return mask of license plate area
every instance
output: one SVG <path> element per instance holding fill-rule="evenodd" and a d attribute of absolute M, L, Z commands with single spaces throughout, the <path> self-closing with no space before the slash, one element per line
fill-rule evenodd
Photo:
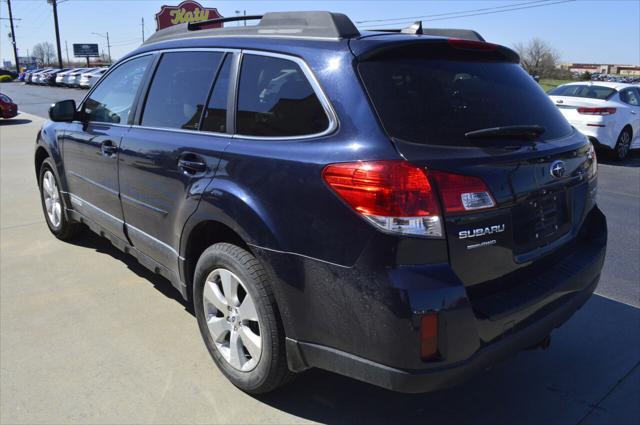
<path fill-rule="evenodd" d="M 532 194 L 521 202 L 513 209 L 514 239 L 514 254 L 522 254 L 547 245 L 567 233 L 571 227 L 567 196 L 566 190 L 550 191 L 544 190 Z"/>

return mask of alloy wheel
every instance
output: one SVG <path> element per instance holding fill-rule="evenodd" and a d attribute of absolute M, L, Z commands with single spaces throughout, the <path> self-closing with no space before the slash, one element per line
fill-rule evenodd
<path fill-rule="evenodd" d="M 61 224 L 62 208 L 59 192 L 55 178 L 50 170 L 47 170 L 44 174 L 42 184 L 42 189 L 46 211 L 49 221 L 54 228 L 58 228 Z"/>
<path fill-rule="evenodd" d="M 618 156 L 620 159 L 624 158 L 628 154 L 630 147 L 631 139 L 630 135 L 628 131 L 624 131 L 620 136 L 617 147 L 617 152 Z"/>
<path fill-rule="evenodd" d="M 260 359 L 262 350 L 262 342 L 259 319 L 254 301 L 241 280 L 234 274 L 227 269 L 219 268 L 212 271 L 208 276 L 205 282 L 203 292 L 203 303 L 205 318 L 210 335 L 222 357 L 234 368 L 243 372 L 247 372 L 255 368 Z"/>

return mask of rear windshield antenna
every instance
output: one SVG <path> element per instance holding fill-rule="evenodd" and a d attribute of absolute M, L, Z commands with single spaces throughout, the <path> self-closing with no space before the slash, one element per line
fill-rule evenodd
<path fill-rule="evenodd" d="M 408 27 L 404 28 L 400 31 L 401 33 L 412 34 L 423 34 L 422 21 L 417 21 Z"/>

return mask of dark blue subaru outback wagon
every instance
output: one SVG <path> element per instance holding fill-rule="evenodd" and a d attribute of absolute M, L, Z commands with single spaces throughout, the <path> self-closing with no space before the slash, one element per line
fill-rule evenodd
<path fill-rule="evenodd" d="M 421 392 L 451 385 L 522 349 L 548 345 L 549 335 L 587 301 L 597 285 L 606 249 L 606 219 L 596 205 L 597 163 L 593 147 L 584 136 L 572 128 L 520 64 L 516 52 L 488 42 L 471 30 L 424 30 L 419 23 L 405 30 L 361 33 L 345 15 L 325 12 L 299 12 L 247 17 L 260 22 L 252 26 L 215 28 L 221 20 L 203 21 L 159 31 L 105 74 L 79 105 L 67 100 L 51 106 L 50 118 L 36 138 L 35 165 L 46 220 L 53 235 L 65 241 L 88 227 L 153 271 L 167 278 L 193 306 L 203 339 L 215 363 L 234 385 L 250 393 L 265 393 L 287 382 L 296 373 L 315 366 L 398 391 Z"/>

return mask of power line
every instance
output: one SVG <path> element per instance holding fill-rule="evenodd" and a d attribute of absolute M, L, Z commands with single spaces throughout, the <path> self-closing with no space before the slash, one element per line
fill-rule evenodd
<path fill-rule="evenodd" d="M 549 2 L 544 2 L 546 3 L 519 7 L 513 7 L 508 9 L 498 10 L 476 13 L 471 13 L 454 16 L 435 18 L 425 19 L 421 20 L 426 22 L 431 21 L 436 21 L 459 18 L 492 14 L 533 8 L 548 6 L 577 1 L 575 0 L 559 0 L 561 1 Z M 395 26 L 399 26 L 405 24 L 410 24 L 415 21 L 406 21 L 404 22 L 388 23 L 384 23 L 379 25 L 371 26 L 367 26 L 362 29 L 369 29 L 381 27 Z"/>
<path fill-rule="evenodd" d="M 140 42 L 139 38 L 134 41 L 127 42 L 116 44 L 111 44 L 111 47 L 119 47 L 126 46 L 134 44 L 140 44 Z"/>
<path fill-rule="evenodd" d="M 139 42 L 140 38 L 141 37 L 135 37 L 135 38 L 120 40 L 112 42 L 111 45 L 114 45 L 126 43 L 135 41 Z"/>
<path fill-rule="evenodd" d="M 403 21 L 443 16 L 482 11 L 486 11 L 496 9 L 501 9 L 516 6 L 521 6 L 534 3 L 543 3 L 551 0 L 537 0 L 521 3 L 516 3 L 500 6 L 496 6 L 485 8 L 475 9 L 444 13 L 429 15 L 413 16 L 409 17 L 397 18 L 376 19 L 368 20 L 356 21 L 356 24 L 370 23 L 375 22 L 400 21 Z"/>

